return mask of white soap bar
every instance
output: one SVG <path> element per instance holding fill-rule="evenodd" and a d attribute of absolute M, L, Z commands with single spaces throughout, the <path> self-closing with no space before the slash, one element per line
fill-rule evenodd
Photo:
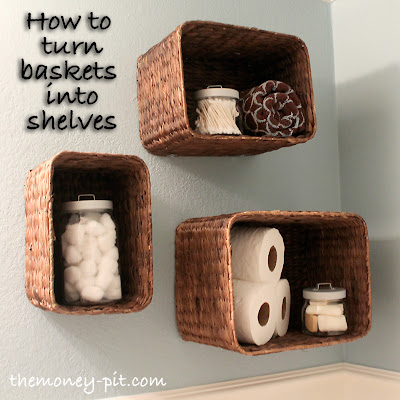
<path fill-rule="evenodd" d="M 323 315 L 319 315 L 318 318 L 318 325 L 319 331 L 324 332 L 345 332 L 347 329 L 347 323 L 346 319 L 344 315 L 339 316 Z"/>
<path fill-rule="evenodd" d="M 80 294 L 84 288 L 87 287 L 93 286 L 95 281 L 95 277 L 87 276 L 81 276 L 81 278 L 75 283 L 75 287 L 78 291 Z"/>
<path fill-rule="evenodd" d="M 103 298 L 104 292 L 101 288 L 94 286 L 88 286 L 82 289 L 81 296 L 82 300 L 92 302 L 97 302 L 101 300 Z"/>
<path fill-rule="evenodd" d="M 71 265 L 75 265 L 80 263 L 82 259 L 82 256 L 78 250 L 77 247 L 71 245 L 67 247 L 65 251 L 65 260 L 66 264 Z"/>
<path fill-rule="evenodd" d="M 106 258 L 110 258 L 115 260 L 118 261 L 119 257 L 119 252 L 117 247 L 115 245 L 113 248 L 104 254 L 105 259 Z"/>
<path fill-rule="evenodd" d="M 75 266 L 68 266 L 64 271 L 64 280 L 70 284 L 73 285 L 79 280 L 81 276 L 81 272 L 79 268 Z"/>
<path fill-rule="evenodd" d="M 306 313 L 309 314 L 322 315 L 339 316 L 344 314 L 344 311 L 343 304 L 333 304 L 329 305 L 309 305 L 306 310 Z"/>
<path fill-rule="evenodd" d="M 85 226 L 85 231 L 88 235 L 97 237 L 106 233 L 106 228 L 101 223 L 94 220 L 90 220 Z"/>
<path fill-rule="evenodd" d="M 79 268 L 83 276 L 92 276 L 96 275 L 97 271 L 97 267 L 95 261 L 91 259 L 86 259 L 88 260 L 84 260 L 80 263 Z"/>
<path fill-rule="evenodd" d="M 98 267 L 99 273 L 110 272 L 111 274 L 115 274 L 118 270 L 118 262 L 115 260 L 111 258 L 104 256 L 100 262 L 99 261 Z"/>
<path fill-rule="evenodd" d="M 73 245 L 77 245 L 79 243 L 83 241 L 85 231 L 83 227 L 79 224 L 74 224 L 70 225 L 68 224 L 64 233 L 63 232 L 63 236 L 69 244 Z"/>
<path fill-rule="evenodd" d="M 105 234 L 100 236 L 97 238 L 98 246 L 102 253 L 105 254 L 115 246 L 116 239 L 116 235 L 115 231 L 110 231 Z"/>
<path fill-rule="evenodd" d="M 95 285 L 99 287 L 104 290 L 108 288 L 112 282 L 114 277 L 114 274 L 111 272 L 107 270 L 104 270 L 99 272 L 95 279 Z"/>
<path fill-rule="evenodd" d="M 109 214 L 105 213 L 101 215 L 100 220 L 100 221 L 106 229 L 111 230 L 111 229 L 115 229 L 115 225 L 112 219 Z"/>
<path fill-rule="evenodd" d="M 317 305 L 315 306 L 322 305 L 327 305 L 328 303 L 328 301 L 316 301 L 310 300 L 309 303 L 309 305 Z"/>
<path fill-rule="evenodd" d="M 77 301 L 80 297 L 79 293 L 71 283 L 65 282 L 64 286 L 65 292 L 65 300 L 70 303 Z"/>

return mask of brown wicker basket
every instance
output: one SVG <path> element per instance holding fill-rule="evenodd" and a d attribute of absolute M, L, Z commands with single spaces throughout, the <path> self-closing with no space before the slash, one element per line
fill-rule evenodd
<path fill-rule="evenodd" d="M 314 212 L 256 211 L 187 220 L 178 226 L 176 236 L 176 280 L 175 285 L 176 309 L 178 329 L 183 339 L 224 348 L 249 355 L 256 355 L 324 346 L 353 341 L 366 335 L 371 325 L 371 306 L 369 248 L 367 228 L 363 219 L 356 214 L 323 212 Z M 231 263 L 230 230 L 234 224 L 275 227 L 280 230 L 285 242 L 285 261 L 282 276 L 290 281 L 292 301 L 289 331 L 285 336 L 272 339 L 265 345 L 259 346 L 238 343 L 234 327 L 233 289 Z M 335 286 L 347 288 L 347 316 L 349 329 L 345 335 L 333 337 L 315 337 L 301 333 L 301 308 L 303 304 L 302 288 L 313 286 L 318 282 L 332 282 Z"/>
<path fill-rule="evenodd" d="M 32 304 L 43 309 L 66 314 L 128 313 L 142 310 L 151 302 L 153 287 L 150 185 L 149 173 L 146 165 L 139 157 L 131 156 L 89 153 L 61 152 L 28 173 L 25 186 L 26 234 L 26 262 L 25 283 L 27 295 Z M 97 197 L 112 200 L 114 205 L 114 216 L 118 231 L 120 257 L 119 261 L 122 287 L 122 299 L 105 305 L 89 306 L 73 306 L 63 304 L 63 276 L 60 261 L 59 222 L 62 202 L 76 200 L 80 193 L 95 193 Z"/>
<path fill-rule="evenodd" d="M 212 22 L 192 21 L 183 24 L 161 42 L 139 58 L 137 67 L 139 122 L 141 139 L 144 146 L 149 152 L 158 155 L 190 155 L 201 156 L 254 155 L 305 142 L 312 138 L 316 131 L 316 121 L 309 55 L 305 43 L 295 36 Z M 286 82 L 296 91 L 304 108 L 306 124 L 304 133 L 300 136 L 287 138 L 215 135 L 203 135 L 193 131 L 195 108 L 194 92 L 210 85 L 221 84 L 222 86 L 243 90 L 260 84 L 269 79 L 274 79 Z"/>

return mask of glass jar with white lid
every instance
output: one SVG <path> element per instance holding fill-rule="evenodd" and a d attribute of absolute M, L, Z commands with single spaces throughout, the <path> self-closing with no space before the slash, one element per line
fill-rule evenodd
<path fill-rule="evenodd" d="M 231 88 L 225 88 L 220 85 L 211 85 L 205 89 L 197 90 L 194 94 L 196 102 L 195 131 L 202 134 L 217 135 L 241 135 L 243 131 L 242 115 L 239 103 L 239 91 Z"/>
<path fill-rule="evenodd" d="M 316 336 L 332 336 L 344 334 L 348 328 L 346 317 L 345 301 L 346 295 L 346 289 L 332 287 L 332 283 L 318 283 L 315 287 L 303 289 L 304 304 L 302 310 L 302 328 L 304 333 Z"/>
<path fill-rule="evenodd" d="M 63 262 L 64 292 L 64 303 L 71 305 L 89 305 L 102 304 L 121 299 L 121 281 L 119 267 L 119 253 L 117 245 L 117 232 L 115 223 L 112 216 L 113 204 L 111 200 L 97 200 L 93 194 L 83 194 L 78 196 L 78 201 L 64 202 L 62 208 L 61 245 Z"/>

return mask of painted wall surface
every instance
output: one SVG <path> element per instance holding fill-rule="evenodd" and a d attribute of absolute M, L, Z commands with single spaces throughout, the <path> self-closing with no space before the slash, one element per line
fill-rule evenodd
<path fill-rule="evenodd" d="M 206 216 L 241 210 L 340 210 L 338 141 L 335 111 L 335 95 L 330 5 L 318 0 L 252 0 L 244 2 L 239 0 L 165 1 L 158 0 L 114 1 L 4 1 L 0 40 L 2 59 L 0 66 L 1 97 L 0 128 L 1 135 L 0 158 L 0 222 L 0 270 L 1 370 L 0 399 L 31 399 L 98 398 L 156 390 L 152 388 L 137 389 L 130 387 L 110 389 L 105 394 L 101 384 L 89 397 L 79 388 L 11 387 L 9 376 L 56 378 L 113 377 L 114 370 L 130 379 L 134 377 L 164 377 L 168 389 L 235 379 L 332 363 L 343 360 L 343 346 L 338 346 L 306 351 L 295 351 L 259 357 L 249 357 L 216 348 L 182 341 L 176 328 L 174 296 L 174 239 L 176 226 L 188 217 Z M 306 144 L 254 157 L 196 158 L 161 158 L 150 155 L 143 148 L 139 138 L 136 93 L 136 59 L 183 22 L 194 19 L 209 20 L 255 27 L 298 35 L 307 43 L 311 59 L 318 125 L 317 137 Z M 89 316 L 65 316 L 42 311 L 28 303 L 24 288 L 25 248 L 24 181 L 28 171 L 61 150 L 89 151 L 134 154 L 144 159 L 151 173 L 154 253 L 154 297 L 149 307 L 140 313 L 125 315 Z M 71 107 L 81 114 L 98 113 L 115 115 L 118 127 L 110 132 L 80 131 L 28 131 L 24 128 L 27 116 L 39 112 L 44 106 L 45 84 L 41 82 L 24 82 L 17 76 L 21 57 L 31 62 L 52 64 L 63 62 L 63 55 L 41 55 L 38 43 L 44 34 L 37 29 L 27 30 L 24 19 L 28 12 L 70 16 L 85 15 L 90 11 L 112 17 L 112 25 L 105 33 L 90 32 L 82 26 L 75 32 L 45 32 L 50 40 L 97 40 L 105 49 L 95 59 L 104 64 L 115 64 L 118 78 L 110 82 L 82 83 L 82 87 L 96 89 L 100 100 L 91 108 Z M 94 62 L 94 57 L 70 56 L 79 65 Z M 65 106 L 47 106 L 53 115 L 70 109 Z M 62 82 L 52 85 L 59 89 L 72 89 L 75 84 Z M 377 176 L 377 190 L 382 184 L 383 172 Z"/>
<path fill-rule="evenodd" d="M 332 5 L 332 12 L 339 129 L 342 210 L 358 212 L 366 219 L 370 235 L 373 311 L 373 325 L 370 334 L 365 338 L 346 347 L 346 361 L 365 365 L 400 371 L 400 323 L 398 307 L 400 300 L 400 185 L 399 141 L 400 135 L 398 105 L 400 101 L 400 54 L 399 50 L 400 26 L 398 22 L 400 3 L 396 0 L 351 0 L 343 1 L 339 0 Z"/>

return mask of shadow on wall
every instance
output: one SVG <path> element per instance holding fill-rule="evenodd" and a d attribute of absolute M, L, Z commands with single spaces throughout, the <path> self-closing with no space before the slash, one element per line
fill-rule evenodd
<path fill-rule="evenodd" d="M 398 106 L 400 102 L 400 67 L 395 64 L 375 73 L 339 86 L 337 92 L 339 123 L 339 136 L 341 164 L 341 190 L 343 211 L 355 211 L 365 218 L 369 228 L 372 281 L 373 319 L 372 330 L 365 339 L 346 346 L 347 361 L 387 369 L 400 371 L 400 321 L 397 317 L 400 300 L 400 227 L 400 159 L 398 154 L 400 130 Z"/>
<path fill-rule="evenodd" d="M 133 367 L 137 359 L 148 360 L 148 363 L 142 363 L 136 372 L 144 376 L 163 376 L 168 382 L 173 382 L 173 375 L 169 376 L 169 372 L 167 363 L 168 358 L 173 356 L 173 346 L 182 341 L 177 331 L 175 313 L 175 303 L 164 300 L 174 298 L 174 282 L 175 230 L 167 230 L 171 225 L 176 226 L 174 221 L 179 213 L 178 205 L 166 204 L 157 196 L 152 198 L 153 227 L 153 270 L 154 286 L 152 302 L 143 311 L 125 314 L 86 316 L 76 316 L 45 312 L 44 315 L 52 326 L 72 344 L 76 351 L 71 356 L 78 354 L 85 357 L 93 365 L 93 369 L 99 373 L 108 367 L 111 372 L 110 377 L 116 369 L 127 376 L 131 376 Z M 157 365 L 149 357 L 154 343 L 158 343 L 164 351 L 157 351 L 161 358 Z M 130 394 L 129 388 L 124 391 Z"/>
<path fill-rule="evenodd" d="M 400 198 L 400 161 L 398 152 L 400 135 L 399 114 L 400 93 L 398 89 L 400 85 L 400 66 L 393 65 L 385 69 L 360 79 L 352 81 L 338 87 L 337 94 L 339 109 L 339 141 L 340 145 L 342 210 L 359 212 L 367 221 L 371 237 L 380 239 L 387 238 L 395 238 L 400 236 L 400 210 L 398 206 Z"/>
<path fill-rule="evenodd" d="M 400 372 L 400 320 L 398 316 L 400 300 L 400 238 L 391 240 L 370 240 L 372 287 L 372 327 L 370 332 L 367 337 L 359 341 L 346 345 L 347 361 L 368 366 L 392 370 Z"/>

